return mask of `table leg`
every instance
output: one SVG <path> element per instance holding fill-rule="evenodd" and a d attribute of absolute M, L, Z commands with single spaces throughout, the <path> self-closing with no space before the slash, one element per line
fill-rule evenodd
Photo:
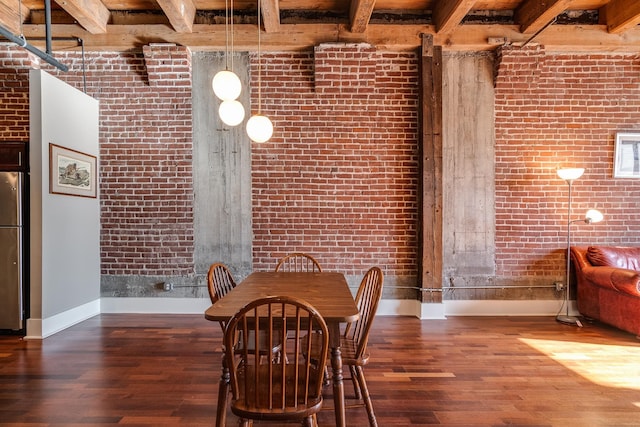
<path fill-rule="evenodd" d="M 333 374 L 333 390 L 336 424 L 337 427 L 344 427 L 346 424 L 345 417 L 344 390 L 342 370 L 342 362 L 340 346 L 340 335 L 339 324 L 329 325 L 330 329 L 331 351 L 331 362 Z"/>
<path fill-rule="evenodd" d="M 222 362 L 222 372 L 220 378 L 218 394 L 218 398 L 216 418 L 216 427 L 225 427 L 226 423 L 227 399 L 229 392 L 230 374 L 226 364 L 224 352 L 223 351 Z"/>

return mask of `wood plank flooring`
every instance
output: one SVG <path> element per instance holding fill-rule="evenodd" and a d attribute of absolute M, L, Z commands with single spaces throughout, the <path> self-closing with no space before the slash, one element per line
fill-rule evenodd
<path fill-rule="evenodd" d="M 371 361 L 365 371 L 380 426 L 516 426 L 599 427 L 640 426 L 640 341 L 634 336 L 596 323 L 580 328 L 559 324 L 551 317 L 453 317 L 446 320 L 423 320 L 407 317 L 377 317 L 370 341 Z M 105 315 L 90 319 L 41 341 L 24 340 L 13 336 L 0 337 L 0 426 L 213 426 L 220 365 L 221 332 L 219 325 L 196 315 Z M 330 386 L 318 421 L 321 426 L 335 425 Z M 364 407 L 347 408 L 348 426 L 367 426 Z M 345 386 L 348 399 L 354 394 L 348 381 Z M 228 425 L 236 425 L 236 418 L 229 414 Z"/>

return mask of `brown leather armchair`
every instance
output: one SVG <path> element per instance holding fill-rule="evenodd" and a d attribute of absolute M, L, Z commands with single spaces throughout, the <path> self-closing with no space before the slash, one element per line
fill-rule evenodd
<path fill-rule="evenodd" d="M 575 270 L 577 282 L 577 304 L 579 312 L 585 317 L 594 319 L 634 334 L 640 337 L 640 247 L 588 246 L 590 247 L 571 246 L 571 256 Z"/>

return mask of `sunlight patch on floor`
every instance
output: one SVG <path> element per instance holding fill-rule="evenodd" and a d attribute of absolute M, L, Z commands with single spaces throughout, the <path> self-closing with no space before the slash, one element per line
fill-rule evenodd
<path fill-rule="evenodd" d="M 598 344 L 564 341 L 533 339 L 523 339 L 521 341 L 544 354 L 572 371 L 597 384 L 604 386 L 626 388 L 640 390 L 640 346 L 627 346 Z"/>

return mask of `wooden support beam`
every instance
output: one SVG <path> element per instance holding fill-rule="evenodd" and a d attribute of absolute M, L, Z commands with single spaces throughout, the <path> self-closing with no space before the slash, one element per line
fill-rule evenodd
<path fill-rule="evenodd" d="M 609 32 L 612 33 L 620 33 L 636 26 L 640 23 L 640 2 L 636 0 L 612 0 L 601 9 L 601 16 L 603 16 Z"/>
<path fill-rule="evenodd" d="M 21 14 L 23 21 L 26 14 L 28 14 L 28 9 L 24 6 L 22 6 L 22 12 L 19 14 L 20 7 L 19 0 L 0 0 L 0 24 L 16 35 L 20 35 L 21 29 Z"/>
<path fill-rule="evenodd" d="M 351 3 L 350 14 L 351 32 L 356 33 L 364 33 L 366 30 L 370 20 L 376 1 L 374 0 L 352 0 Z"/>
<path fill-rule="evenodd" d="M 550 0 L 546 1 L 532 0 L 527 0 L 515 10 L 514 17 L 515 22 L 520 25 L 520 31 L 525 34 L 534 34 L 541 30 L 556 18 L 556 16 L 565 11 L 572 2 L 572 0 Z"/>
<path fill-rule="evenodd" d="M 92 34 L 102 34 L 107 32 L 107 23 L 109 19 L 110 13 L 106 6 L 99 0 L 65 0 L 57 3 L 64 9 L 70 15 L 85 29 Z"/>
<path fill-rule="evenodd" d="M 456 0 L 452 1 L 440 1 L 435 3 L 432 14 L 435 27 L 437 33 L 445 33 L 453 30 L 461 23 L 463 19 L 476 3 L 476 0 Z"/>
<path fill-rule="evenodd" d="M 261 3 L 262 14 L 262 18 L 264 29 L 266 33 L 276 33 L 280 32 L 280 13 L 279 0 L 258 0 L 262 2 Z"/>
<path fill-rule="evenodd" d="M 419 286 L 423 291 L 419 298 L 421 302 L 442 303 L 443 257 L 442 234 L 442 196 L 442 50 L 440 46 L 434 46 L 432 35 L 425 34 L 422 38 L 420 61 L 420 126 L 419 141 L 421 178 L 420 193 L 421 197 L 419 235 L 420 248 Z M 433 290 L 427 293 L 423 290 Z"/>
<path fill-rule="evenodd" d="M 402 51 L 414 51 L 421 46 L 421 34 L 432 34 L 435 45 L 442 46 L 443 51 L 476 51 L 493 50 L 498 46 L 494 40 L 504 40 L 504 44 L 518 45 L 528 40 L 531 36 L 521 34 L 516 25 L 462 25 L 452 33 L 436 34 L 433 26 L 423 25 L 388 25 L 370 23 L 366 32 L 361 34 L 353 34 L 344 24 L 282 24 L 279 33 L 262 34 L 262 51 L 290 51 L 310 49 L 322 43 L 340 42 L 347 43 L 369 43 L 379 50 Z M 177 34 L 168 24 L 128 25 L 109 25 L 107 33 L 93 35 L 76 24 L 59 24 L 52 28 L 56 37 L 70 37 L 84 39 L 86 51 L 121 51 L 139 49 L 150 43 L 171 43 L 187 46 L 193 51 L 225 51 L 225 24 L 195 24 L 192 33 Z M 640 53 L 640 28 L 630 29 L 621 34 L 608 33 L 606 25 L 573 26 L 565 25 L 552 25 L 535 37 L 534 42 L 545 46 L 546 52 L 593 52 Z M 257 49 L 256 29 L 255 24 L 235 24 L 234 29 L 234 48 L 238 50 L 253 51 Z M 36 39 L 45 37 L 45 25 L 23 25 L 23 32 L 30 42 L 40 48 L 44 43 Z M 54 49 L 79 49 L 77 42 L 54 41 Z"/>
<path fill-rule="evenodd" d="M 175 31 L 179 33 L 188 33 L 192 32 L 196 11 L 196 7 L 193 0 L 157 0 L 158 5 L 161 7 Z"/>

